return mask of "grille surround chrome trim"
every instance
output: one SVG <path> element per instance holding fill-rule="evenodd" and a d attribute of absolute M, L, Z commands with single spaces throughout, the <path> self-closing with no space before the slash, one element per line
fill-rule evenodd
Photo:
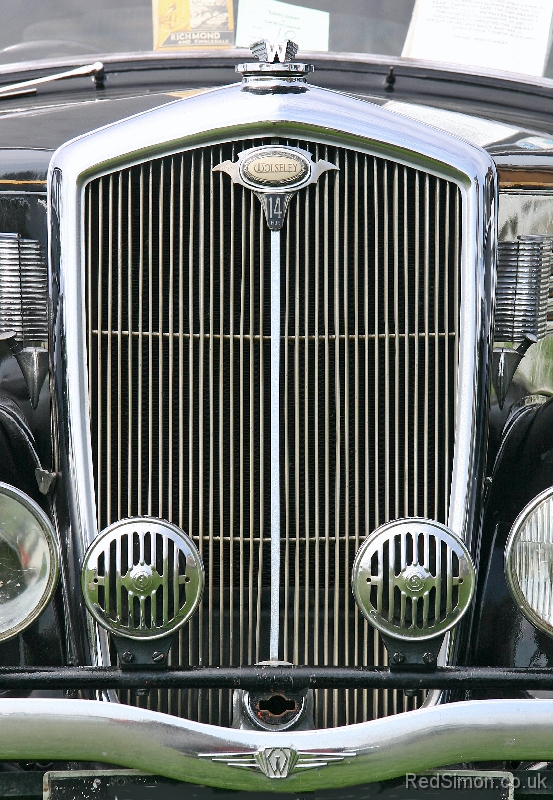
<path fill-rule="evenodd" d="M 84 186 L 88 179 L 159 156 L 179 152 L 205 142 L 214 143 L 232 138 L 278 134 L 326 141 L 397 161 L 457 183 L 463 198 L 463 230 L 472 232 L 462 252 L 463 301 L 460 328 L 459 390 L 457 404 L 457 441 L 453 471 L 449 526 L 469 538 L 475 516 L 479 514 L 479 477 L 482 471 L 482 437 L 487 380 L 487 357 L 491 315 L 492 265 L 495 243 L 493 211 L 496 189 L 493 163 L 484 151 L 440 132 L 362 102 L 313 87 L 300 96 L 251 96 L 235 86 L 213 91 L 175 103 L 80 138 L 62 147 L 52 159 L 49 186 L 57 168 L 63 172 L 60 236 L 63 246 L 60 264 L 54 254 L 52 262 L 53 281 L 58 281 L 64 301 L 54 312 L 58 325 L 53 343 L 54 358 L 59 367 L 56 378 L 58 403 L 66 410 L 68 418 L 61 443 L 68 467 L 64 475 L 64 488 L 69 497 L 70 515 L 66 538 L 74 540 L 77 569 L 87 544 L 96 536 L 92 463 L 88 425 L 87 371 L 81 355 L 86 351 L 83 308 L 84 292 L 82 273 L 74 265 L 83 263 L 83 231 L 81 225 Z M 329 120 L 328 103 L 334 112 Z M 102 153 L 101 161 L 92 154 Z"/>

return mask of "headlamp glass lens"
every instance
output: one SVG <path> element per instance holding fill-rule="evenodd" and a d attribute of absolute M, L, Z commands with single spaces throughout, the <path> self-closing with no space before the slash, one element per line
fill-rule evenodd
<path fill-rule="evenodd" d="M 11 486 L 0 484 L 0 641 L 13 637 L 29 626 L 44 609 L 54 590 L 58 572 L 58 556 L 51 524 L 36 503 L 28 496 Z"/>
<path fill-rule="evenodd" d="M 553 636 L 553 489 L 549 488 L 538 496 L 525 507 L 513 524 L 506 546 L 505 559 L 505 567 L 507 580 L 514 599 L 521 611 L 532 624 Z"/>

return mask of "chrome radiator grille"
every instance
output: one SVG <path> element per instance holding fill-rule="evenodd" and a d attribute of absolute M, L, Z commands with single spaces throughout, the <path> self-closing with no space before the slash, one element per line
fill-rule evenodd
<path fill-rule="evenodd" d="M 126 515 L 153 514 L 179 524 L 197 543 L 206 567 L 206 589 L 199 613 L 182 633 L 172 663 L 227 665 L 255 663 L 268 657 L 270 568 L 269 471 L 270 264 L 269 237 L 257 198 L 211 168 L 263 139 L 190 150 L 95 179 L 85 187 L 86 295 L 91 431 L 99 529 Z M 410 168 L 348 149 L 284 140 L 340 166 L 292 199 L 282 234 L 281 482 L 281 657 L 299 664 L 384 664 L 384 653 L 377 637 L 357 611 L 350 592 L 350 570 L 358 544 L 376 526 L 392 518 L 420 514 L 446 523 L 453 453 L 458 336 L 460 225 L 460 195 L 455 185 Z M 394 692 L 318 691 L 315 722 L 322 727 L 354 722 L 413 707 L 413 702 Z M 147 700 L 125 699 L 202 721 L 230 724 L 230 692 L 156 692 Z"/>

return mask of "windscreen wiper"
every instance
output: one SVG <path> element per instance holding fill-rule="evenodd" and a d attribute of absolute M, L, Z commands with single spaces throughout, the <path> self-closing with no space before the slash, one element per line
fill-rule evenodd
<path fill-rule="evenodd" d="M 103 88 L 105 81 L 105 73 L 103 63 L 98 61 L 72 70 L 47 76 L 40 78 L 21 82 L 0 87 L 0 99 L 9 98 L 24 95 L 36 93 L 36 86 L 55 81 L 71 78 L 91 75 L 97 88 Z"/>

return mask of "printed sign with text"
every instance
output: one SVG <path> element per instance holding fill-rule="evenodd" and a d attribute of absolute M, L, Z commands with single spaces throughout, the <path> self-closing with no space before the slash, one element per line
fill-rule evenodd
<path fill-rule="evenodd" d="M 191 47 L 232 47 L 234 43 L 234 25 L 232 0 L 153 0 L 154 49 L 187 49 Z"/>

